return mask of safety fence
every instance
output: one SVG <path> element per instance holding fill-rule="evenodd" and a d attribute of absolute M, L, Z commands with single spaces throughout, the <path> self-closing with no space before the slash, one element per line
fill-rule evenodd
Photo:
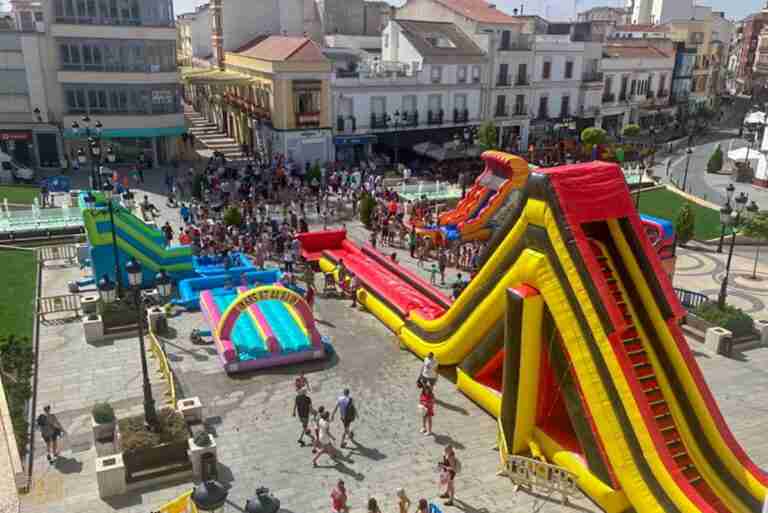
<path fill-rule="evenodd" d="M 535 459 L 511 454 L 507 459 L 504 468 L 504 473 L 516 487 L 525 487 L 532 491 L 544 492 L 548 497 L 558 493 L 562 498 L 562 504 L 568 504 L 569 499 L 580 493 L 576 483 L 576 476 L 561 467 Z"/>
<path fill-rule="evenodd" d="M 37 249 L 38 261 L 44 264 L 48 262 L 57 261 L 64 261 L 71 264 L 77 263 L 78 255 L 78 249 L 76 245 L 69 244 L 71 245 L 47 246 L 41 247 Z"/>
<path fill-rule="evenodd" d="M 700 305 L 709 301 L 709 298 L 705 295 L 700 293 L 679 288 L 675 288 L 674 290 L 676 294 L 682 305 L 689 309 L 694 309 L 700 306 Z"/>
<path fill-rule="evenodd" d="M 168 389 L 165 394 L 168 405 L 175 409 L 177 402 L 176 382 L 165 351 L 151 327 L 148 333 L 149 343 L 149 347 L 151 355 L 158 363 L 160 372 L 166 382 Z"/>
<path fill-rule="evenodd" d="M 80 295 L 64 295 L 44 297 L 38 298 L 38 314 L 44 322 L 47 315 L 62 313 L 71 313 L 73 317 L 80 317 L 81 311 Z"/>

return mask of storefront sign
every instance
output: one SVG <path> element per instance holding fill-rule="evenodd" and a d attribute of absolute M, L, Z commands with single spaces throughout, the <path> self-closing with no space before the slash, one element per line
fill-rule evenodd
<path fill-rule="evenodd" d="M 169 104 L 173 103 L 173 99 L 174 95 L 171 91 L 158 90 L 154 90 L 152 93 L 152 103 L 157 104 Z"/>
<path fill-rule="evenodd" d="M 343 146 L 347 145 L 350 146 L 354 145 L 373 144 L 377 142 L 377 136 L 339 136 L 334 139 L 334 144 L 338 146 Z"/>
<path fill-rule="evenodd" d="M 0 132 L 0 140 L 7 141 L 29 141 L 32 137 L 32 133 L 28 131 L 9 131 L 5 132 Z"/>

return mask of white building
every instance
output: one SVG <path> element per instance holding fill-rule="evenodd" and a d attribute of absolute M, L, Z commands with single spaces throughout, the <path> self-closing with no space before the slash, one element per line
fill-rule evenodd
<path fill-rule="evenodd" d="M 643 128 L 654 126 L 656 118 L 661 115 L 668 116 L 674 113 L 674 107 L 669 107 L 669 92 L 674 66 L 675 54 L 669 54 L 651 46 L 646 46 L 611 44 L 604 47 L 601 69 L 604 74 L 604 85 L 601 114 L 598 126 L 602 126 L 610 135 L 619 136 L 625 126 L 632 123 L 638 124 Z"/>
<path fill-rule="evenodd" d="M 693 2 L 677 0 L 628 0 L 627 5 L 633 9 L 631 15 L 631 23 L 636 24 L 656 24 L 665 23 L 672 20 L 693 19 L 696 15 L 696 7 Z"/>
<path fill-rule="evenodd" d="M 70 0 L 40 0 L 34 16 L 37 37 L 28 39 L 30 55 L 39 61 L 39 73 L 34 68 L 27 68 L 31 107 L 39 109 L 42 122 L 54 124 L 65 139 L 66 153 L 72 162 L 78 149 L 91 153 L 86 135 L 94 137 L 103 157 L 110 148 L 119 163 L 135 163 L 139 154 L 149 162 L 166 162 L 175 157 L 178 136 L 185 131 L 177 72 L 176 35 L 172 0 L 134 0 L 117 4 L 104 2 L 77 2 Z M 11 4 L 18 19 L 29 18 L 22 15 L 32 2 L 18 0 Z M 41 155 L 40 160 L 53 160 Z"/>
<path fill-rule="evenodd" d="M 177 18 L 176 24 L 178 33 L 177 46 L 177 52 L 179 56 L 179 62 L 185 66 L 201 66 L 206 65 L 212 55 L 211 36 L 211 25 L 210 4 L 204 4 L 191 13 L 180 14 Z"/>
<path fill-rule="evenodd" d="M 427 21 L 440 21 L 453 23 L 472 39 L 488 55 L 489 78 L 483 85 L 483 117 L 494 121 L 498 129 L 501 148 L 523 150 L 527 147 L 530 126 L 528 113 L 532 104 L 530 80 L 533 75 L 533 33 L 546 31 L 547 22 L 538 16 L 517 16 L 517 9 L 513 9 L 513 16 L 502 11 L 494 5 L 481 0 L 408 0 L 397 11 L 396 16 L 400 19 L 415 19 Z M 509 80 L 497 80 L 501 77 Z"/>
<path fill-rule="evenodd" d="M 442 143 L 454 140 L 457 136 L 463 139 L 466 128 L 479 125 L 482 118 L 482 85 L 487 75 L 486 64 L 487 60 L 482 50 L 453 24 L 447 23 L 404 20 L 392 20 L 382 32 L 382 57 L 359 62 L 354 68 L 342 71 L 337 68 L 332 84 L 332 105 L 336 136 L 334 140 L 337 160 L 356 161 L 367 158 L 374 143 L 389 149 L 409 148 L 422 142 Z"/>

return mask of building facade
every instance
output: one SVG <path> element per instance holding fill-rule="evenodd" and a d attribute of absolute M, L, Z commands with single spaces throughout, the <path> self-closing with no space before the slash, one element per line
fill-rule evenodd
<path fill-rule="evenodd" d="M 424 142 L 440 144 L 464 137 L 465 129 L 478 126 L 482 118 L 482 83 L 487 79 L 486 58 L 482 50 L 453 24 L 407 20 L 391 20 L 382 33 L 382 50 L 381 59 L 360 60 L 353 71 L 337 71 L 332 82 L 332 101 L 335 123 L 335 159 L 347 162 L 356 162 L 368 159 L 374 147 L 389 154 L 395 160 L 399 160 L 399 151 Z"/>
<path fill-rule="evenodd" d="M 260 150 L 270 156 L 283 155 L 289 162 L 302 167 L 318 162 L 323 163 L 331 158 L 332 148 L 330 93 L 331 65 L 314 42 L 307 38 L 271 36 L 236 52 L 226 52 L 222 63 L 212 70 L 185 73 L 185 93 L 197 110 L 240 144 Z"/>
<path fill-rule="evenodd" d="M 176 21 L 178 37 L 177 43 L 178 63 L 183 66 L 205 66 L 209 65 L 212 53 L 211 38 L 211 25 L 210 4 L 201 5 L 193 12 L 179 15 Z"/>
<path fill-rule="evenodd" d="M 673 116 L 674 108 L 669 104 L 670 89 L 675 63 L 675 57 L 652 46 L 641 46 L 614 44 L 605 45 L 602 69 L 605 77 L 600 121 L 602 128 L 615 137 L 621 135 L 624 127 L 630 124 L 638 124 L 642 128 L 657 127 Z"/>

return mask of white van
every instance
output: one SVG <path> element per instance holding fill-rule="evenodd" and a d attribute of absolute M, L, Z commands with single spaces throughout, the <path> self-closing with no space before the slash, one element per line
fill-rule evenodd
<path fill-rule="evenodd" d="M 15 161 L 10 155 L 0 152 L 0 180 L 7 181 L 12 181 L 13 179 L 23 181 L 32 181 L 35 176 L 34 170 L 24 166 Z"/>

